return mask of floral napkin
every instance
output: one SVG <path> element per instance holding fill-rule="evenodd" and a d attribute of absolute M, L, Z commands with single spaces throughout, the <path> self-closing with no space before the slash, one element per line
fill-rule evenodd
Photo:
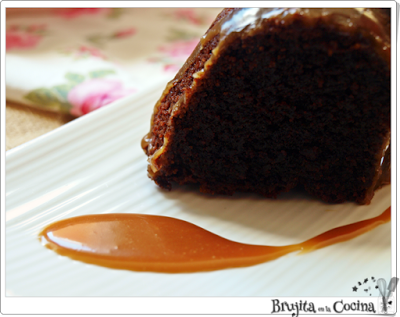
<path fill-rule="evenodd" d="M 66 8 L 64 9 L 23 9 L 7 12 L 6 25 L 6 96 L 8 100 L 49 110 L 80 116 L 110 103 L 120 98 L 140 91 L 152 85 L 172 79 L 221 9 L 215 8 Z"/>

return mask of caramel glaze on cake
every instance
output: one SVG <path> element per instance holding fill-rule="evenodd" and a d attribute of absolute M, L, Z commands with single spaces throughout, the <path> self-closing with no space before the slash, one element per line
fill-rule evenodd
<path fill-rule="evenodd" d="M 149 159 L 148 175 L 162 188 L 171 189 L 171 183 L 199 183 L 201 192 L 232 195 L 236 191 L 255 192 L 268 197 L 274 197 L 298 185 L 327 202 L 355 201 L 361 204 L 369 204 L 376 189 L 390 182 L 390 17 L 386 9 L 270 9 L 247 8 L 222 10 L 175 78 L 169 83 L 155 106 L 150 131 L 143 139 L 142 146 Z"/>

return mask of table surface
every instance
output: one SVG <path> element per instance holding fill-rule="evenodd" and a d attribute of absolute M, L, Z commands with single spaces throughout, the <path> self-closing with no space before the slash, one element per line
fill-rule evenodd
<path fill-rule="evenodd" d="M 16 147 L 37 137 L 53 130 L 61 126 L 66 123 L 75 119 L 73 116 L 50 112 L 18 104 L 7 100 L 6 105 L 6 151 Z"/>

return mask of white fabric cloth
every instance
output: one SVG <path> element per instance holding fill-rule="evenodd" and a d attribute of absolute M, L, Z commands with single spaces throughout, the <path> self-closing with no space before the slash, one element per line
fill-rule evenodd
<path fill-rule="evenodd" d="M 6 96 L 9 100 L 54 111 L 69 113 L 79 116 L 96 109 L 126 95 L 137 92 L 154 84 L 172 79 L 221 9 L 215 8 L 198 8 L 194 9 L 178 8 L 67 8 L 63 9 L 24 9 L 19 15 L 17 9 L 6 16 Z"/>

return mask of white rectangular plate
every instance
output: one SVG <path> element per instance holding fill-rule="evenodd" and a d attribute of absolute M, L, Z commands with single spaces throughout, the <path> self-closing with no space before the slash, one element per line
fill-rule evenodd
<path fill-rule="evenodd" d="M 341 243 L 303 255 L 291 254 L 274 261 L 250 267 L 201 273 L 177 274 L 145 273 L 110 269 L 78 262 L 59 255 L 42 246 L 37 237 L 40 230 L 52 222 L 74 216 L 99 213 L 140 213 L 170 216 L 186 220 L 231 240 L 253 244 L 282 245 L 300 242 L 335 227 L 377 216 L 390 206 L 390 185 L 378 190 L 370 206 L 361 206 L 351 203 L 333 205 L 323 203 L 302 193 L 294 192 L 280 196 L 277 201 L 250 194 L 238 194 L 231 197 L 204 195 L 190 187 L 176 187 L 170 192 L 159 189 L 147 176 L 147 159 L 140 146 L 141 137 L 148 132 L 150 117 L 155 103 L 164 88 L 158 85 L 151 90 L 126 98 L 74 121 L 46 135 L 7 152 L 6 161 L 6 290 L 8 296 L 371 296 L 379 296 L 379 291 L 372 286 L 367 293 L 360 286 L 356 293 L 352 287 L 370 277 L 390 279 L 391 273 L 391 235 L 389 223 L 347 242 Z"/>

